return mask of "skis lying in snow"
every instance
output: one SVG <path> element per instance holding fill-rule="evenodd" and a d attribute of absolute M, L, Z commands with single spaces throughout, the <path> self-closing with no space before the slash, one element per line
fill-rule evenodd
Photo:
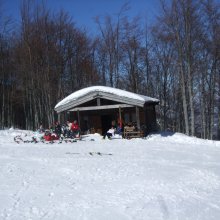
<path fill-rule="evenodd" d="M 60 144 L 64 142 L 65 143 L 73 143 L 78 141 L 75 139 L 61 139 L 58 143 Z"/>
<path fill-rule="evenodd" d="M 111 153 L 107 153 L 95 152 L 89 152 L 89 153 L 91 156 L 98 155 L 100 156 L 105 155 L 113 155 Z"/>
<path fill-rule="evenodd" d="M 80 139 L 64 139 L 47 141 L 43 139 L 45 138 L 42 138 L 39 140 L 38 141 L 36 137 L 33 137 L 29 140 L 25 140 L 19 135 L 18 135 L 14 137 L 14 141 L 19 144 L 22 143 L 42 143 L 51 144 L 56 143 L 60 144 L 64 142 L 65 143 L 74 143 L 78 141 L 76 140 L 82 140 Z"/>
<path fill-rule="evenodd" d="M 89 152 L 89 155 L 93 156 L 96 155 L 102 156 L 105 155 L 114 155 L 110 153 L 93 152 Z M 74 152 L 66 152 L 66 154 L 73 155 L 80 155 L 80 153 Z"/>
<path fill-rule="evenodd" d="M 20 137 L 22 136 L 15 136 L 14 139 L 15 142 L 19 144 L 20 142 L 24 142 L 22 138 Z"/>
<path fill-rule="evenodd" d="M 81 153 L 71 152 L 66 152 L 66 154 L 75 155 L 79 155 Z"/>
<path fill-rule="evenodd" d="M 34 143 L 45 142 L 43 140 L 39 141 L 34 137 L 33 136 L 31 140 L 27 140 L 21 139 L 23 138 L 19 135 L 18 135 L 14 137 L 14 141 L 19 144 L 19 143 L 23 142 L 21 143 Z"/>

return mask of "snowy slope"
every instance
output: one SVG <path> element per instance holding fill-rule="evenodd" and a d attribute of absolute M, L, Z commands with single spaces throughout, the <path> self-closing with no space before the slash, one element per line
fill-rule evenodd
<path fill-rule="evenodd" d="M 82 220 L 160 220 L 164 219 L 181 220 L 215 220 L 220 219 L 220 142 L 209 141 L 188 137 L 182 134 L 174 134 L 168 133 L 153 135 L 145 139 L 122 140 L 124 139 L 104 140 L 98 135 L 90 135 L 75 143 L 50 144 L 42 143 L 28 143 L 18 144 L 13 141 L 13 137 L 18 133 L 27 139 L 33 132 L 10 130 L 0 132 L 0 219 L 9 220 L 24 220 L 29 219 L 36 220 L 40 219 L 73 220 L 77 219 Z M 94 153 L 90 156 L 89 152 L 101 152 L 101 155 Z"/>

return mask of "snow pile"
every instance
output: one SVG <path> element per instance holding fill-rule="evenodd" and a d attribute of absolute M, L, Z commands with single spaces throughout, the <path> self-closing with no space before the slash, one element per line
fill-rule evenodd
<path fill-rule="evenodd" d="M 209 144 L 213 146 L 220 146 L 220 141 L 206 140 L 195 137 L 191 137 L 181 133 L 167 132 L 164 132 L 160 133 L 151 135 L 153 136 L 149 135 L 148 139 L 152 141 L 159 140 L 162 142 L 167 142 L 167 141 L 178 144 L 189 144 L 205 145 Z"/>
<path fill-rule="evenodd" d="M 1 141 L 0 143 L 15 143 L 14 141 L 14 137 L 19 136 L 23 139 L 26 140 L 32 140 L 32 137 L 36 137 L 39 141 L 40 139 L 44 134 L 36 131 L 23 130 L 11 128 L 7 130 L 0 130 L 0 135 Z"/>
<path fill-rule="evenodd" d="M 126 140 L 122 139 L 104 140 L 97 134 L 84 136 L 82 140 L 74 143 L 51 144 L 45 143 L 27 143 L 22 144 L 12 143 L 15 132 L 20 132 L 31 136 L 33 132 L 24 131 L 0 131 L 0 219 L 20 220 L 29 219 L 36 220 L 40 219 L 63 220 L 77 219 L 88 220 L 118 219 L 123 220 L 159 220 L 166 219 L 215 220 L 220 219 L 220 142 L 215 142 L 191 138 L 181 134 L 155 134 L 146 139 L 136 139 Z"/>

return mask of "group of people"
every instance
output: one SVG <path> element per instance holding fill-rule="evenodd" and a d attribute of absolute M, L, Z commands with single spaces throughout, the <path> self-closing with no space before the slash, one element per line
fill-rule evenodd
<path fill-rule="evenodd" d="M 123 125 L 122 121 L 118 121 L 117 126 L 116 126 L 114 121 L 112 121 L 111 128 L 104 134 L 103 139 L 105 139 L 107 135 L 108 139 L 111 139 L 114 135 L 118 134 L 116 135 L 122 135 L 123 133 Z"/>
<path fill-rule="evenodd" d="M 72 123 L 68 121 L 67 120 L 66 127 L 65 129 L 64 127 L 64 137 L 75 138 L 80 136 L 80 128 L 78 123 L 75 119 Z"/>
<path fill-rule="evenodd" d="M 80 134 L 81 132 L 80 127 L 77 121 L 75 120 L 72 122 L 68 121 L 64 124 L 62 125 L 58 122 L 59 121 L 55 122 L 54 126 L 51 126 L 50 129 L 44 130 L 42 124 L 38 130 L 38 131 L 42 133 L 44 132 L 45 134 L 45 140 L 46 138 L 50 139 L 50 135 L 54 135 L 54 139 L 59 139 L 60 137 L 67 138 L 80 138 Z M 103 139 L 107 138 L 106 137 L 110 139 L 114 136 L 116 135 L 120 135 L 123 136 L 123 132 L 124 128 L 125 127 L 130 125 L 125 125 L 124 127 L 124 122 L 123 124 L 122 120 L 118 120 L 116 125 L 116 121 L 112 121 L 110 129 L 108 129 L 105 133 L 104 131 Z"/>
<path fill-rule="evenodd" d="M 75 119 L 73 122 L 67 121 L 65 124 L 61 125 L 59 121 L 55 122 L 54 126 L 51 126 L 50 129 L 48 129 L 44 130 L 43 126 L 41 124 L 38 130 L 41 133 L 45 133 L 44 137 L 46 141 L 47 140 L 51 139 L 51 135 L 52 136 L 54 136 L 52 139 L 59 139 L 60 137 L 69 138 L 75 138 L 80 137 L 80 129 L 79 125 Z"/>
<path fill-rule="evenodd" d="M 117 134 L 122 136 L 123 138 L 123 135 L 124 129 L 131 128 L 135 131 L 139 130 L 138 129 L 135 123 L 133 123 L 129 122 L 124 125 L 125 124 L 121 121 L 123 120 L 118 120 L 117 126 L 115 126 L 115 122 L 113 121 L 110 129 L 105 133 L 104 134 L 103 138 L 104 140 L 107 136 L 109 140 L 110 139 L 115 135 Z"/>

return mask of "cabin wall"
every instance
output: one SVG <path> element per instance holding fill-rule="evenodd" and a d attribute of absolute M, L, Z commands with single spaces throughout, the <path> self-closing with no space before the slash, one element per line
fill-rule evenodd
<path fill-rule="evenodd" d="M 119 118 L 119 109 L 104 109 L 106 110 L 92 111 L 83 111 L 79 112 L 79 117 L 80 121 L 79 121 L 82 132 L 83 133 L 85 134 L 89 132 L 92 133 L 98 133 L 102 135 L 108 130 L 111 126 L 112 121 L 115 121 L 116 125 Z M 152 104 L 150 105 L 145 105 L 143 109 L 139 107 L 140 129 L 144 130 L 145 135 L 156 130 L 156 119 L 155 106 L 156 105 Z M 122 120 L 124 125 L 131 123 L 135 124 L 136 122 L 136 112 L 135 107 L 133 108 L 122 108 L 121 111 Z M 78 120 L 78 116 L 77 112 L 70 112 L 67 117 L 71 120 L 69 121 Z"/>
<path fill-rule="evenodd" d="M 145 108 L 145 114 L 146 128 L 146 132 L 148 133 L 153 132 L 157 130 L 156 121 L 156 116 L 155 105 L 151 104 L 153 105 L 146 105 Z"/>

